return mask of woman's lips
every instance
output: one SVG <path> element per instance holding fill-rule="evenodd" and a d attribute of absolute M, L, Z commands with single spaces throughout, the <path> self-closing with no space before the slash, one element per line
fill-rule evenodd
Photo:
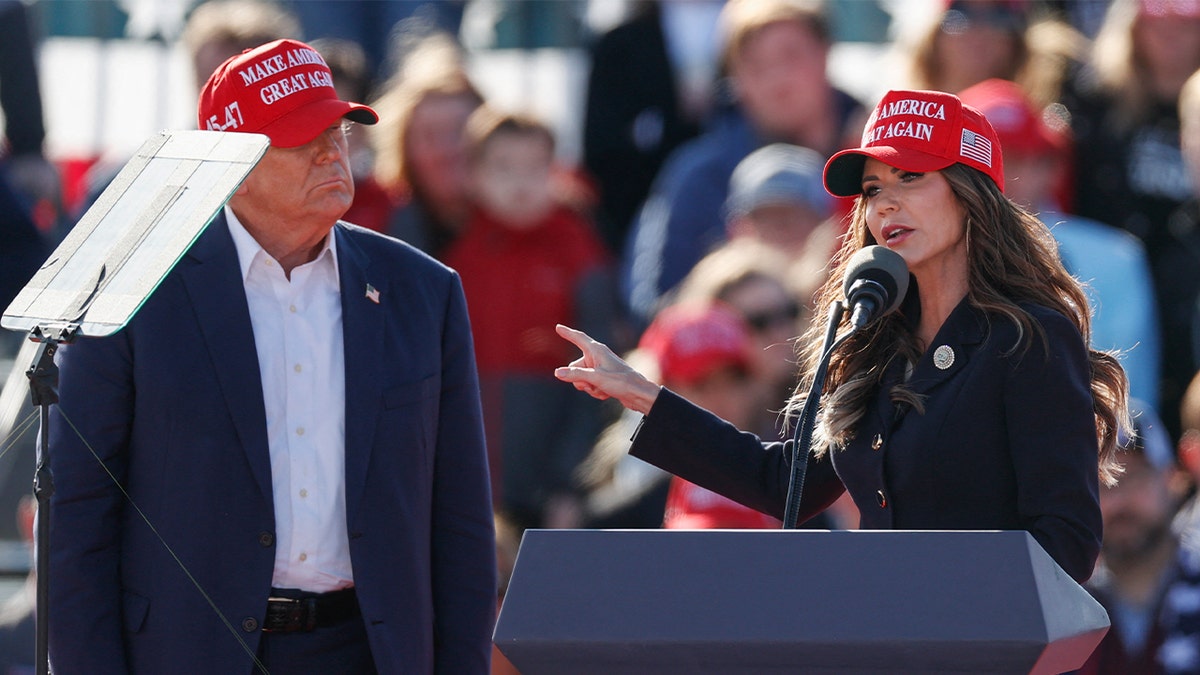
<path fill-rule="evenodd" d="M 899 243 L 905 239 L 913 230 L 902 225 L 892 224 L 884 226 L 881 231 L 881 236 L 885 245 L 891 246 Z"/>

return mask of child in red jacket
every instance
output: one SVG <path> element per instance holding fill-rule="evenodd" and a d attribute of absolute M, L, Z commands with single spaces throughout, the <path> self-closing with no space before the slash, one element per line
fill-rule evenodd
<path fill-rule="evenodd" d="M 577 522 L 572 473 L 587 453 L 601 425 L 599 409 L 583 397 L 565 396 L 551 373 L 572 351 L 553 331 L 556 324 L 582 320 L 596 325 L 612 317 L 589 320 L 589 312 L 603 311 L 608 268 L 605 249 L 587 221 L 556 198 L 553 180 L 555 140 L 546 124 L 526 116 L 500 113 L 485 106 L 474 113 L 466 125 L 473 212 L 461 237 L 446 251 L 445 262 L 461 274 L 468 304 L 483 395 L 483 408 L 492 472 L 495 504 L 521 526 L 574 526 Z"/>

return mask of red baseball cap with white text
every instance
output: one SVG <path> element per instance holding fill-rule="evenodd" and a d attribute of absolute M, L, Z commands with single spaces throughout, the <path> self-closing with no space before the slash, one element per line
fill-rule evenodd
<path fill-rule="evenodd" d="M 961 163 L 984 172 L 1003 192 L 1004 176 L 1000 142 L 995 131 L 984 115 L 952 94 L 920 90 L 892 90 L 887 92 L 873 111 L 865 127 L 860 147 L 836 153 L 826 164 L 824 174 L 825 187 L 832 195 L 851 198 L 860 194 L 863 168 L 868 156 L 898 169 L 915 172 L 937 171 Z"/>
<path fill-rule="evenodd" d="M 342 117 L 363 124 L 375 124 L 378 120 L 377 114 L 367 105 L 340 100 L 334 88 L 331 70 L 317 51 L 297 40 L 280 39 L 246 51 L 227 60 L 213 72 L 202 89 L 198 106 L 199 128 L 208 130 L 261 133 L 269 137 L 272 146 L 286 148 L 305 145 Z"/>
<path fill-rule="evenodd" d="M 641 337 L 639 347 L 656 358 L 664 381 L 670 383 L 694 384 L 723 367 L 732 367 L 748 372 L 752 370 L 751 339 L 745 323 L 732 309 L 720 304 L 688 304 L 669 305 L 659 312 Z"/>

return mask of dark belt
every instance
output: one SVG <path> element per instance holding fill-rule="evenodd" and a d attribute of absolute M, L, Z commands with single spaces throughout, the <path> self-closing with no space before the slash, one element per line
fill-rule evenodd
<path fill-rule="evenodd" d="M 272 588 L 272 595 L 268 599 L 267 610 L 263 626 L 264 632 L 308 632 L 320 627 L 333 626 L 360 616 L 360 610 L 354 588 L 350 588 L 326 593 L 305 593 L 294 591 L 278 591 Z M 283 597 L 280 593 L 298 597 Z"/>

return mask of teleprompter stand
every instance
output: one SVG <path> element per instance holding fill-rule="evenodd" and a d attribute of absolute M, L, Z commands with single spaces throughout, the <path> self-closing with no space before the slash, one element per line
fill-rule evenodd
<path fill-rule="evenodd" d="M 40 345 L 27 372 L 33 404 L 40 410 L 40 430 L 34 486 L 38 507 L 36 558 L 36 674 L 48 675 L 49 583 L 51 499 L 54 490 L 48 441 L 50 406 L 58 403 L 58 369 L 53 358 L 61 346 L 82 338 L 108 336 L 124 327 L 260 160 L 270 143 L 265 135 L 196 131 L 167 131 L 147 140 L 4 312 L 0 327 L 27 332 Z"/>
<path fill-rule="evenodd" d="M 940 673 L 1030 673 L 1050 675 L 1076 669 L 1084 663 L 1110 626 L 1106 612 L 1023 531 L 593 530 L 527 530 L 494 633 L 494 643 L 524 675 L 571 674 L 576 675 L 810 673 L 915 674 Z"/>

